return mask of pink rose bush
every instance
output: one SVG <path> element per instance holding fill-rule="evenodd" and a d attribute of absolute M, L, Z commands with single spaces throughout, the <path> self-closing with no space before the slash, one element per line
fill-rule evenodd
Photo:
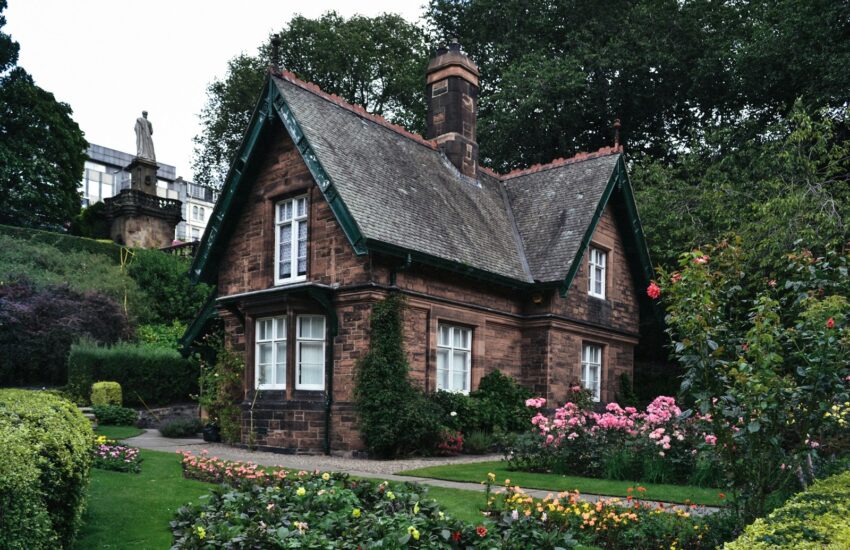
<path fill-rule="evenodd" d="M 710 431 L 710 417 L 699 415 L 685 416 L 673 397 L 659 396 L 643 410 L 612 403 L 607 404 L 603 410 L 596 412 L 589 405 L 569 402 L 549 412 L 542 408 L 541 399 L 528 399 L 526 405 L 537 410 L 531 421 L 531 432 L 508 451 L 508 459 L 514 467 L 529 470 L 550 470 L 562 473 L 619 479 L 632 479 L 653 482 L 667 482 L 690 481 L 695 469 L 701 469 L 700 478 L 717 478 L 717 471 L 703 471 L 714 469 L 713 449 L 718 439 Z"/>

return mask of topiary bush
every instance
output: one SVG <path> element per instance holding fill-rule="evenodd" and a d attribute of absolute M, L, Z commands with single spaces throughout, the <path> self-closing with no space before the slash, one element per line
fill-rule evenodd
<path fill-rule="evenodd" d="M 63 385 L 67 379 L 67 356 L 73 342 L 85 337 L 108 344 L 130 336 L 131 330 L 124 312 L 117 302 L 106 296 L 93 292 L 79 293 L 65 286 L 46 286 L 38 287 L 25 280 L 20 280 L 13 284 L 0 284 L 0 358 L 0 385 Z M 87 392 L 93 379 L 86 387 Z"/>
<path fill-rule="evenodd" d="M 130 426 L 135 425 L 138 419 L 138 412 L 131 408 L 113 405 L 107 405 L 103 406 L 93 406 L 92 408 L 97 420 L 100 425 L 109 425 Z"/>
<path fill-rule="evenodd" d="M 93 406 L 116 405 L 121 406 L 123 402 L 121 385 L 118 382 L 104 381 L 93 383 L 91 391 L 91 403 Z"/>
<path fill-rule="evenodd" d="M 68 391 L 79 398 L 89 399 L 89 389 L 94 381 L 105 378 L 119 382 L 123 389 L 125 403 L 134 406 L 146 406 L 163 405 L 189 401 L 191 395 L 198 392 L 198 366 L 193 362 L 183 357 L 175 350 L 148 345 L 122 343 L 109 347 L 85 342 L 72 346 L 68 359 Z"/>
<path fill-rule="evenodd" d="M 746 528 L 743 534 L 733 542 L 725 544 L 724 550 L 749 550 L 792 549 L 797 550 L 835 548 L 847 548 L 850 543 L 850 472 L 845 472 L 817 481 L 807 490 L 796 495 L 766 517 L 758 519 Z"/>
<path fill-rule="evenodd" d="M 370 350 L 358 364 L 355 386 L 355 400 L 359 418 L 360 431 L 369 452 L 375 456 L 386 457 L 407 454 L 417 451 L 432 451 L 436 446 L 442 427 L 440 409 L 423 394 L 409 379 L 409 367 L 403 347 L 402 320 L 404 301 L 400 295 L 394 294 L 373 306 L 370 324 Z"/>
<path fill-rule="evenodd" d="M 82 517 L 90 472 L 93 435 L 90 423 L 70 401 L 48 393 L 11 389 L 0 390 L 0 548 L 31 549 L 71 547 Z"/>

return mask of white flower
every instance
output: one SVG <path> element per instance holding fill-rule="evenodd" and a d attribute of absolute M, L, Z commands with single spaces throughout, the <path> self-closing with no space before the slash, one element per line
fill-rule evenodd
<path fill-rule="evenodd" d="M 457 412 L 455 411 L 451 411 L 450 414 L 450 416 L 455 417 L 457 416 Z"/>

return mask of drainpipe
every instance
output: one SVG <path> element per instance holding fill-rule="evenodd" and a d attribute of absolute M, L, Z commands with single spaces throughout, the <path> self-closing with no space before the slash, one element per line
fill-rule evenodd
<path fill-rule="evenodd" d="M 337 331 L 336 327 L 331 327 L 328 331 L 328 338 L 330 341 L 330 345 L 326 345 L 326 353 L 325 364 L 330 366 L 328 371 L 326 392 L 325 399 L 325 419 L 324 442 L 324 451 L 326 455 L 331 455 L 331 417 L 333 401 L 333 390 L 334 370 L 333 355 L 334 341 Z"/>
<path fill-rule="evenodd" d="M 412 264 L 412 258 L 410 254 L 407 254 L 402 265 L 390 269 L 389 285 L 392 287 L 397 287 L 397 273 L 400 271 L 404 271 L 410 268 Z"/>

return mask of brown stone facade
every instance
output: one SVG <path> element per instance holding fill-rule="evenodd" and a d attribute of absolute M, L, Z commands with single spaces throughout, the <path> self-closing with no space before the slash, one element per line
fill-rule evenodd
<path fill-rule="evenodd" d="M 606 210 L 592 239 L 593 245 L 607 251 L 606 300 L 587 296 L 588 261 L 586 254 L 568 293 L 562 298 L 557 288 L 522 291 L 374 253 L 357 256 L 285 131 L 278 127 L 222 259 L 218 275 L 219 308 L 230 343 L 245 359 L 242 444 L 288 453 L 347 452 L 362 450 L 353 402 L 355 369 L 369 346 L 369 318 L 373 305 L 391 292 L 402 292 L 408 301 L 404 317 L 405 344 L 413 378 L 428 391 L 436 390 L 438 327 L 443 323 L 471 330 L 470 386 L 473 391 L 482 377 L 497 368 L 553 402 L 564 402 L 570 385 L 580 381 L 582 344 L 591 343 L 602 347 L 601 401 L 614 399 L 622 373 L 631 374 L 639 324 L 637 296 L 613 211 Z M 280 200 L 307 195 L 308 227 L 307 275 L 302 283 L 274 286 L 275 206 Z M 255 391 L 256 320 L 272 316 L 287 319 L 286 389 Z M 324 315 L 327 319 L 324 390 L 308 391 L 296 389 L 296 320 L 299 315 Z"/>

